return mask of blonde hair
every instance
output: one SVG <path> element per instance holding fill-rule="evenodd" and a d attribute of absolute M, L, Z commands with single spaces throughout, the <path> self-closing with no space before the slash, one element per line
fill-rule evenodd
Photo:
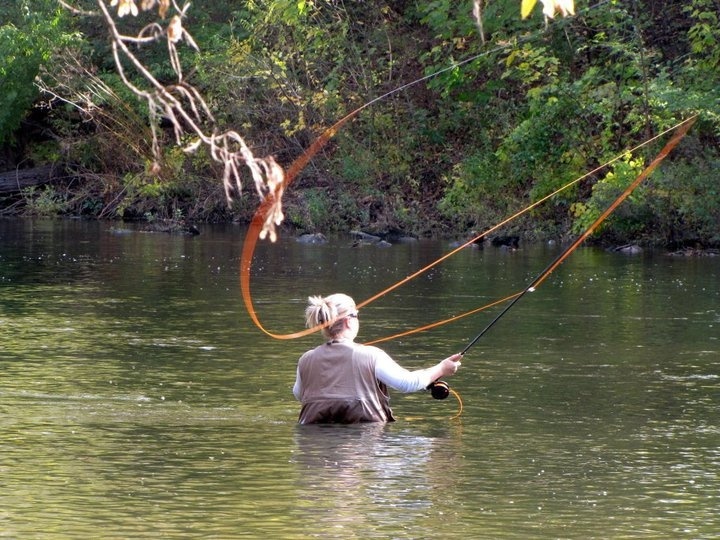
<path fill-rule="evenodd" d="M 336 293 L 326 297 L 318 296 L 310 296 L 308 299 L 308 305 L 305 311 L 305 319 L 306 327 L 310 328 L 328 323 L 331 323 L 322 329 L 322 333 L 326 338 L 331 339 L 339 334 L 343 330 L 342 319 L 356 311 L 356 305 L 354 301 L 350 296 L 340 293 Z"/>

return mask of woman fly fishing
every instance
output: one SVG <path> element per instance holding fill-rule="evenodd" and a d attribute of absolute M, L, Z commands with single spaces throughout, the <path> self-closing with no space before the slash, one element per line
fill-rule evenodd
<path fill-rule="evenodd" d="M 326 342 L 302 355 L 298 363 L 296 381 L 293 388 L 294 395 L 302 404 L 298 422 L 303 424 L 318 423 L 394 422 L 393 414 L 389 404 L 388 386 L 402 392 L 413 392 L 426 389 L 440 378 L 455 374 L 460 365 L 461 354 L 455 354 L 428 368 L 410 371 L 400 366 L 385 352 L 377 347 L 354 343 L 359 330 L 359 320 L 356 305 L 352 298 L 344 294 L 333 294 L 327 297 L 313 296 L 308 299 L 309 303 L 305 312 L 306 325 L 310 328 L 325 325 L 322 330 Z"/>

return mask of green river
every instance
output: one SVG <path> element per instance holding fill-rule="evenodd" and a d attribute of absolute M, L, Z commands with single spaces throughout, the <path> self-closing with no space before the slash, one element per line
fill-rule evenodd
<path fill-rule="evenodd" d="M 324 539 L 708 539 L 720 536 L 720 257 L 673 257 L 661 252 L 629 256 L 581 246 L 537 290 L 522 297 L 467 353 L 459 373 L 448 381 L 465 405 L 460 418 L 458 399 L 434 400 L 426 393 L 392 396 L 397 422 L 385 426 L 297 426 L 298 405 L 291 393 L 298 356 L 319 342 L 319 335 L 283 341 L 265 334 L 250 320 L 240 292 L 239 265 L 245 230 L 235 225 L 202 226 L 198 237 L 144 232 L 131 225 L 78 221 L 0 220 L 0 539 L 233 539 L 237 538 Z M 271 333 L 301 331 L 307 295 L 343 292 L 363 301 L 453 249 L 447 241 L 422 241 L 388 247 L 353 247 L 351 238 L 337 237 L 322 245 L 306 245 L 285 234 L 276 244 L 260 243 L 253 263 L 252 294 L 258 317 Z M 359 341 L 369 341 L 462 313 L 521 291 L 560 253 L 558 246 L 523 246 L 517 251 L 467 249 L 362 309 Z M 407 368 L 424 367 L 464 348 L 502 309 L 501 305 L 429 331 L 388 341 L 380 345 Z"/>

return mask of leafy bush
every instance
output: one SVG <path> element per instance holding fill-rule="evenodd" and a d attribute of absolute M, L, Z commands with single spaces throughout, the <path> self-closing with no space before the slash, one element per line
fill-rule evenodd
<path fill-rule="evenodd" d="M 25 200 L 26 205 L 25 212 L 27 215 L 43 217 L 53 217 L 65 213 L 68 208 L 68 203 L 65 197 L 59 193 L 51 186 L 44 186 L 39 189 L 33 186 L 23 190 L 22 194 Z"/>
<path fill-rule="evenodd" d="M 573 203 L 569 208 L 574 218 L 571 229 L 574 234 L 581 234 L 613 203 L 642 171 L 645 166 L 642 158 L 633 158 L 630 154 L 626 154 L 622 159 L 615 162 L 608 173 L 592 187 L 592 193 L 589 199 Z M 633 208 L 641 205 L 642 193 L 638 187 L 626 200 L 623 205 L 604 221 L 596 231 L 610 228 L 621 232 L 620 236 L 627 237 L 637 232 L 636 227 L 640 226 L 635 222 Z"/>
<path fill-rule="evenodd" d="M 655 173 L 651 181 L 651 187 L 646 192 L 647 203 L 654 219 L 648 219 L 648 225 L 653 231 L 659 242 L 671 246 L 703 245 L 716 247 L 720 245 L 720 185 L 718 179 L 720 168 L 720 155 L 715 151 L 706 150 L 702 159 L 678 159 L 665 164 Z"/>
<path fill-rule="evenodd" d="M 41 65 L 49 61 L 54 50 L 61 48 L 76 37 L 62 29 L 62 11 L 55 1 L 47 0 L 18 0 L 14 2 L 0 1 L 0 10 L 3 14 L 3 22 L 0 26 L 0 111 L 0 143 L 8 141 L 33 104 L 39 93 L 33 82 L 40 70 Z"/>

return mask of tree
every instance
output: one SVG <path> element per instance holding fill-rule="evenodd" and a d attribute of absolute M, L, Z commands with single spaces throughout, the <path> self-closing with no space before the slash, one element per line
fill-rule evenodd
<path fill-rule="evenodd" d="M 83 43 L 71 50 L 56 50 L 43 73 L 51 128 L 73 170 L 103 203 L 100 216 L 139 218 L 145 215 L 229 218 L 218 178 L 230 171 L 232 196 L 247 164 L 242 144 L 255 156 L 274 155 L 278 177 L 324 134 L 327 141 L 282 201 L 285 226 L 311 231 L 362 227 L 378 232 L 392 228 L 420 234 L 436 234 L 492 223 L 525 202 L 539 199 L 555 187 L 697 111 L 704 112 L 692 133 L 716 141 L 717 49 L 716 4 L 708 0 L 689 0 L 684 7 L 669 0 L 597 3 L 570 14 L 575 5 L 542 2 L 544 9 L 514 0 L 474 1 L 476 17 L 485 17 L 481 37 L 466 3 L 443 0 L 420 2 L 354 2 L 278 0 L 242 3 L 212 2 L 193 7 L 149 0 L 73 0 L 71 7 L 82 15 L 71 20 L 83 33 Z M 539 209 L 521 227 L 548 234 L 569 231 L 583 208 L 592 208 L 592 185 L 604 177 L 598 174 Z M 234 219 L 247 219 L 256 205 L 253 197 L 235 197 L 232 208 Z M 217 137 L 230 132 L 237 134 L 227 151 L 238 158 L 227 169 Z M 337 131 L 327 128 L 359 107 L 363 111 Z M 618 183 L 627 176 L 617 171 L 607 184 Z M 681 198 L 685 209 L 692 207 L 693 194 Z M 267 200 L 274 188 L 257 190 Z M 645 197 L 645 208 L 662 204 Z M 266 175 L 263 161 L 251 161 Z M 221 209 L 211 215 L 199 207 Z"/>
<path fill-rule="evenodd" d="M 10 1 L 5 0 L 0 3 L 0 10 L 3 14 L 4 21 L 0 28 L 0 143 L 8 141 L 16 130 L 38 96 L 38 90 L 34 83 L 42 65 L 48 62 L 54 50 L 60 49 L 74 37 L 62 31 L 61 26 L 62 15 L 53 0 L 31 0 Z"/>
<path fill-rule="evenodd" d="M 285 173 L 272 156 L 259 158 L 254 155 L 242 136 L 235 130 L 222 131 L 216 123 L 213 115 L 200 92 L 183 79 L 182 64 L 178 50 L 182 41 L 197 50 L 193 37 L 183 24 L 190 3 L 180 5 L 173 0 L 140 0 L 139 7 L 135 0 L 111 0 L 109 6 L 105 0 L 96 0 L 100 15 L 107 26 L 111 39 L 112 53 L 118 73 L 126 87 L 147 104 L 152 132 L 154 162 L 153 171 L 160 168 L 160 152 L 157 129 L 161 117 L 170 122 L 174 128 L 176 142 L 184 146 L 185 152 L 193 152 L 203 145 L 208 146 L 211 157 L 223 165 L 223 180 L 228 201 L 243 189 L 240 169 L 243 164 L 250 170 L 258 194 L 262 200 L 271 202 L 262 236 L 268 235 L 272 241 L 276 235 L 275 228 L 284 218 L 282 210 L 282 196 L 285 184 Z M 176 79 L 172 84 L 162 83 L 130 47 L 150 45 L 163 40 L 167 45 L 169 60 Z M 137 31 L 120 30 L 120 21 L 126 16 L 138 17 L 141 12 L 149 12 L 157 8 L 157 20 L 148 23 Z M 545 5 L 544 13 L 551 18 L 558 9 L 565 15 L 573 13 L 572 0 L 542 0 Z M 283 5 L 282 14 L 295 13 L 300 16 L 307 7 L 305 1 L 286 5 L 282 2 L 275 2 Z M 136 78 L 131 79 L 125 72 L 131 68 L 145 84 L 141 88 Z M 527 16 L 535 2 L 523 2 L 523 15 Z M 62 5 L 75 12 L 81 11 L 78 7 L 60 0 Z M 188 131 L 194 138 L 189 142 L 182 140 Z M 109 7 L 117 7 L 115 13 Z"/>
<path fill-rule="evenodd" d="M 284 172 L 272 156 L 256 157 L 240 134 L 234 130 L 221 130 L 200 92 L 183 78 L 183 71 L 178 48 L 182 42 L 197 50 L 193 37 L 182 23 L 191 4 L 186 3 L 181 6 L 174 0 L 141 0 L 139 10 L 134 0 L 111 0 L 110 5 L 103 0 L 95 0 L 100 12 L 84 12 L 101 18 L 107 26 L 111 41 L 112 53 L 118 73 L 125 85 L 140 99 L 146 102 L 152 133 L 152 146 L 155 159 L 152 169 L 156 172 L 160 167 L 160 150 L 157 130 L 161 119 L 168 121 L 172 126 L 177 144 L 182 145 L 185 152 L 195 152 L 201 145 L 205 145 L 213 159 L 223 166 L 222 176 L 228 201 L 242 190 L 241 167 L 248 167 L 260 199 L 272 201 L 262 233 L 274 241 L 276 237 L 275 227 L 283 221 L 282 194 L 284 187 Z M 131 48 L 155 44 L 163 41 L 168 49 L 169 60 L 175 79 L 171 84 L 158 79 Z M 120 22 L 127 14 L 137 18 L 141 11 L 148 12 L 157 8 L 157 19 L 144 25 L 135 33 L 120 29 Z M 60 0 L 70 11 L 81 12 L 79 8 Z M 132 69 L 137 77 L 131 79 L 125 71 Z M 193 137 L 190 141 L 183 140 L 187 132 Z M 109 7 L 118 7 L 114 13 Z"/>

